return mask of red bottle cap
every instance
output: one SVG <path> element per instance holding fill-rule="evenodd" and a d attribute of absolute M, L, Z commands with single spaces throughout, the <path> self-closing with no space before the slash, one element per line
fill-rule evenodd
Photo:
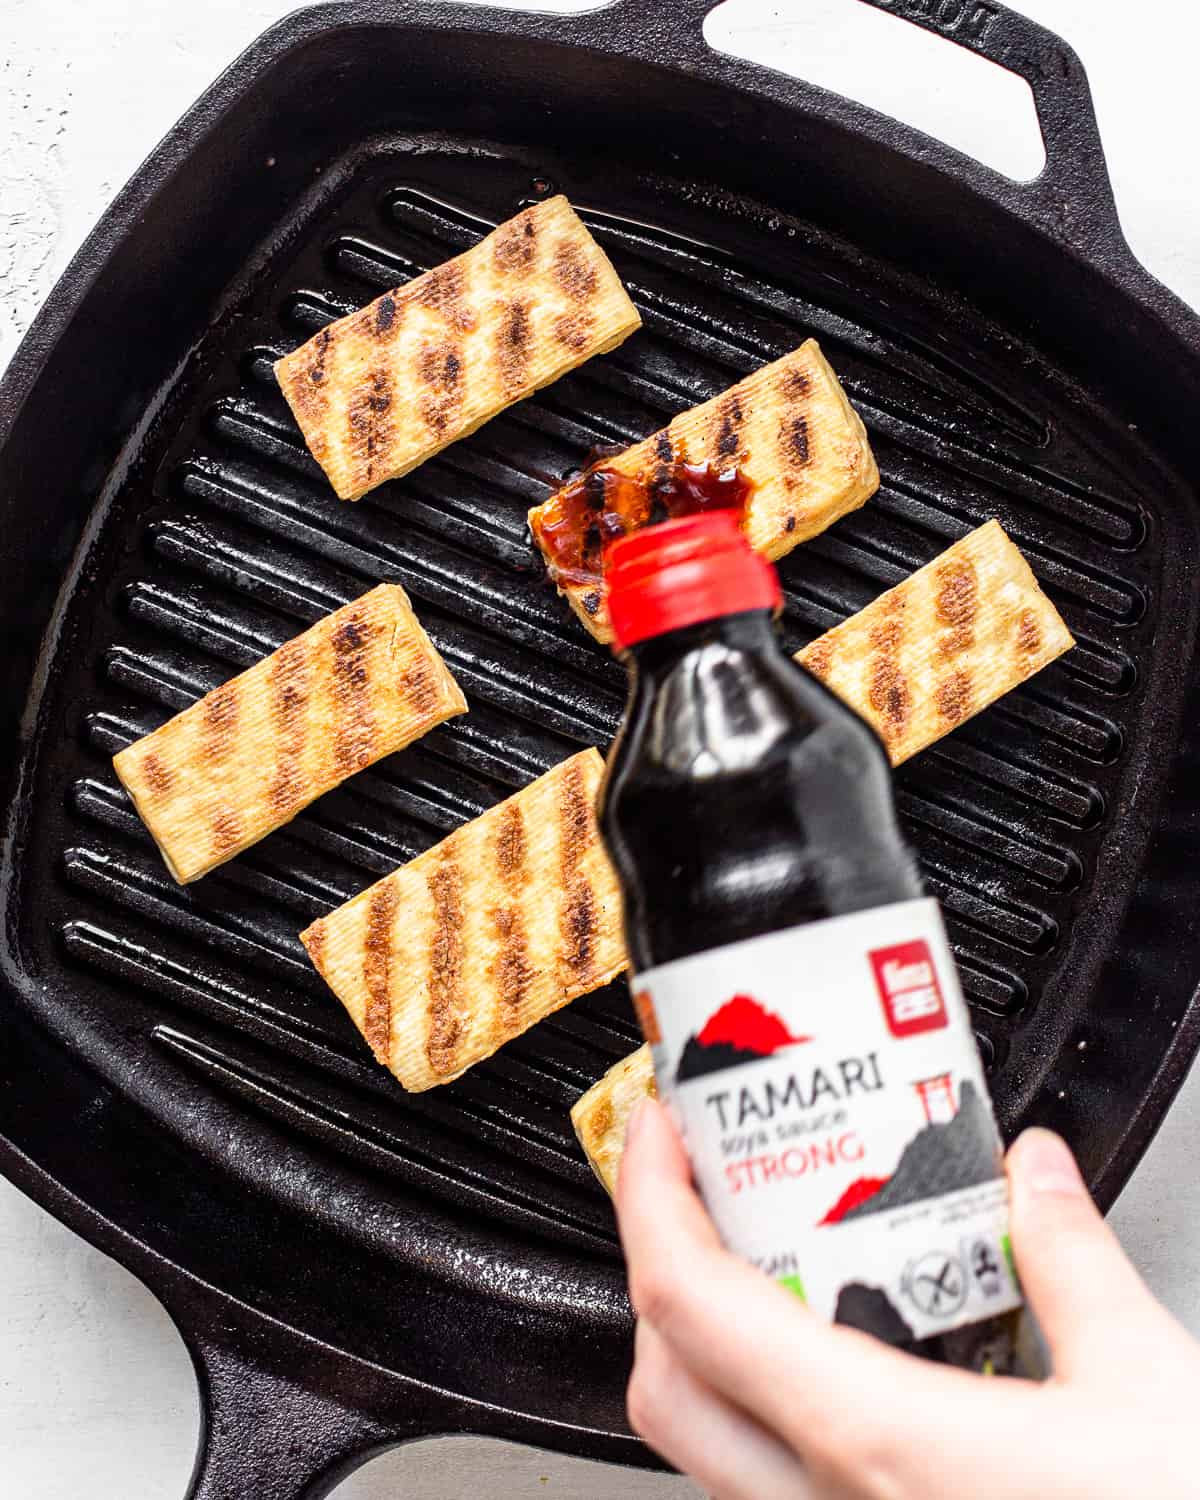
<path fill-rule="evenodd" d="M 736 512 L 725 510 L 707 512 L 650 526 L 615 542 L 608 551 L 605 568 L 608 609 L 616 646 L 621 649 L 653 636 L 732 613 L 781 607 L 782 595 L 775 567 L 753 550 L 741 532 Z"/>

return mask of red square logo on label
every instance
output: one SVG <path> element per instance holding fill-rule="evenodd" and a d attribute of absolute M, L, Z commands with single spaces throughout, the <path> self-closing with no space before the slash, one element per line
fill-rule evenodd
<path fill-rule="evenodd" d="M 902 1038 L 945 1027 L 949 1022 L 934 963 L 925 940 L 916 940 L 868 953 L 890 1033 L 895 1037 Z"/>

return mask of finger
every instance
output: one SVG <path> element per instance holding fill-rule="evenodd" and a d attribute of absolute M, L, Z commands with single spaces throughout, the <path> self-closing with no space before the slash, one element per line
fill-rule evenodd
<path fill-rule="evenodd" d="M 788 1447 L 699 1381 L 679 1361 L 649 1323 L 641 1319 L 637 1329 L 635 1363 L 628 1395 L 629 1418 L 634 1430 L 675 1467 L 695 1478 L 705 1490 L 726 1500 L 809 1500 L 813 1493 L 798 1458 Z"/>
<path fill-rule="evenodd" d="M 1125 1341 L 1144 1347 L 1149 1331 L 1164 1334 L 1173 1321 L 1156 1302 L 1093 1203 L 1070 1149 L 1060 1137 L 1043 1129 L 1029 1129 L 1012 1146 L 1007 1161 L 1011 1198 L 1012 1230 L 1015 1255 L 1024 1291 L 1050 1346 L 1056 1375 L 1066 1378 L 1095 1369 L 1100 1358 L 1109 1367 L 1119 1344 Z"/>
<path fill-rule="evenodd" d="M 627 1230 L 636 1237 L 649 1230 L 668 1204 L 681 1234 L 698 1246 L 716 1250 L 723 1248 L 712 1221 L 693 1187 L 690 1163 L 678 1133 L 663 1106 L 654 1099 L 645 1099 L 638 1104 L 629 1120 L 615 1197 L 619 1227 L 624 1241 Z M 630 1246 L 625 1244 L 626 1256 L 630 1256 Z"/>
<path fill-rule="evenodd" d="M 1009 1410 L 1019 1383 L 986 1384 L 962 1372 L 920 1362 L 854 1330 L 829 1326 L 816 1318 L 791 1293 L 722 1248 L 711 1222 L 691 1184 L 686 1156 L 667 1115 L 659 1106 L 645 1104 L 632 1122 L 616 1200 L 635 1306 L 692 1376 L 796 1450 L 817 1485 L 859 1484 L 863 1491 L 928 1496 L 970 1491 L 982 1460 L 1004 1467 L 1008 1457 L 1004 1415 L 1025 1421 L 1032 1413 Z"/>

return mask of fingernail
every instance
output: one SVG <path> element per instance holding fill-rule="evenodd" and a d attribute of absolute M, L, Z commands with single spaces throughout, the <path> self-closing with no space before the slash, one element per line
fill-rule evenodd
<path fill-rule="evenodd" d="M 1061 1137 L 1046 1129 L 1030 1128 L 1021 1135 L 1013 1148 L 1021 1181 L 1032 1193 L 1044 1195 L 1086 1196 L 1087 1189 L 1071 1151 Z"/>
<path fill-rule="evenodd" d="M 646 1099 L 641 1099 L 636 1104 L 630 1116 L 626 1131 L 625 1142 L 626 1148 L 632 1145 L 643 1128 L 648 1115 L 650 1101 Z"/>

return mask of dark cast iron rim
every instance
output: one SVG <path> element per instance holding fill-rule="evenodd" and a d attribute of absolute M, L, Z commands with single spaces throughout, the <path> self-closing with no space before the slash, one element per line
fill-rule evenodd
<path fill-rule="evenodd" d="M 794 78 L 712 50 L 703 38 L 702 25 L 717 0 L 624 0 L 584 14 L 551 15 L 411 0 L 358 0 L 295 11 L 265 32 L 216 80 L 143 163 L 81 246 L 31 325 L 0 383 L 0 448 L 6 443 L 23 405 L 103 268 L 153 198 L 237 101 L 283 56 L 324 33 L 343 28 L 418 28 L 510 39 L 547 40 L 672 68 L 833 122 L 862 138 L 915 157 L 1035 228 L 1155 315 L 1189 351 L 1200 358 L 1200 319 L 1136 261 L 1119 224 L 1086 77 L 1074 51 L 1047 29 L 989 0 L 862 0 L 966 47 L 1025 78 L 1032 91 L 1046 146 L 1046 169 L 1031 183 L 1014 183 L 942 143 L 861 105 Z M 260 1500 L 321 1496 L 370 1455 L 405 1440 L 446 1432 L 478 1432 L 612 1461 L 654 1464 L 653 1456 L 633 1437 L 553 1422 L 464 1398 L 385 1371 L 279 1323 L 184 1271 L 64 1186 L 12 1137 L 0 1136 L 0 1171 L 40 1205 L 133 1272 L 160 1298 L 179 1327 L 196 1366 L 202 1403 L 201 1447 L 191 1493 L 198 1500 L 253 1494 Z M 1090 1186 L 1101 1206 L 1108 1207 L 1148 1145 L 1200 1046 L 1200 1007 L 1193 1003 L 1159 1065 L 1141 1109 Z M 46 1037 L 13 1041 L 51 1054 Z M 13 804 L 14 776 L 9 763 L 6 808 Z M 52 1063 L 67 1072 L 76 1065 L 60 1054 Z M 14 752 L 22 736 L 6 736 Z"/>

